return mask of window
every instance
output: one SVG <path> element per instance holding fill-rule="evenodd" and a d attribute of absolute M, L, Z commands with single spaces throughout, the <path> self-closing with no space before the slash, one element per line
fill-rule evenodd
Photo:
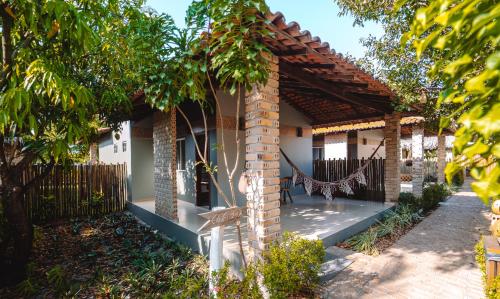
<path fill-rule="evenodd" d="M 186 168 L 185 148 L 185 140 L 184 138 L 182 139 L 178 139 L 176 143 L 176 150 L 177 166 L 177 170 L 185 170 Z"/>
<path fill-rule="evenodd" d="M 322 147 L 313 147 L 313 160 L 324 160 L 324 148 Z"/>
<path fill-rule="evenodd" d="M 114 144 L 114 153 L 118 153 L 118 145 L 116 144 Z"/>
<path fill-rule="evenodd" d="M 367 138 L 363 138 L 362 140 L 362 144 L 365 145 L 367 145 Z"/>
<path fill-rule="evenodd" d="M 125 152 L 126 152 L 127 148 L 127 143 L 128 142 L 124 141 L 122 143 L 122 151 Z"/>

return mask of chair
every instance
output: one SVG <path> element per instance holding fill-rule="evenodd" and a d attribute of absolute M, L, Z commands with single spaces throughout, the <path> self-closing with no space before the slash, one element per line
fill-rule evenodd
<path fill-rule="evenodd" d="M 287 193 L 291 203 L 293 203 L 293 200 L 291 195 L 290 194 L 289 190 L 292 183 L 292 177 L 284 177 L 280 179 L 280 200 L 282 195 L 283 197 L 283 203 L 286 204 L 286 199 Z"/>

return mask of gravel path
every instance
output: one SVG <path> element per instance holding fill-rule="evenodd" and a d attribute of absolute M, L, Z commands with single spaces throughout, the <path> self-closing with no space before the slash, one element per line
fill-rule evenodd
<path fill-rule="evenodd" d="M 372 257 L 357 253 L 349 252 L 336 247 L 327 249 L 338 255 L 353 259 L 354 262 L 325 285 L 324 298 L 331 298 L 484 298 L 480 271 L 475 263 L 474 254 L 474 245 L 479 240 L 480 234 L 488 234 L 488 210 L 469 188 L 463 188 L 461 192 L 455 194 L 393 245 L 379 256 Z"/>

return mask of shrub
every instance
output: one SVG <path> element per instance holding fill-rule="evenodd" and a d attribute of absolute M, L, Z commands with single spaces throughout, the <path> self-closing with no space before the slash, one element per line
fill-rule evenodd
<path fill-rule="evenodd" d="M 452 178 L 452 185 L 454 186 L 461 187 L 464 183 L 464 175 L 463 171 L 458 171 Z"/>
<path fill-rule="evenodd" d="M 409 192 L 401 192 L 399 196 L 399 203 L 401 204 L 405 204 L 414 205 L 417 203 L 416 198 L 413 193 Z"/>
<path fill-rule="evenodd" d="M 448 188 L 445 184 L 428 184 L 423 190 L 422 198 L 418 199 L 419 204 L 419 208 L 423 209 L 424 212 L 430 211 L 432 209 L 436 206 L 448 196 L 451 194 Z"/>
<path fill-rule="evenodd" d="M 483 239 L 481 238 L 475 246 L 475 251 L 476 255 L 475 258 L 478 265 L 482 273 L 482 277 L 484 288 L 485 293 L 487 297 L 491 299 L 495 299 L 500 297 L 500 276 L 495 277 L 495 279 L 489 284 L 487 284 L 486 267 L 486 253 L 484 247 Z"/>
<path fill-rule="evenodd" d="M 300 237 L 293 233 L 285 232 L 280 242 L 276 242 L 272 244 L 269 251 L 264 255 L 264 262 L 259 264 L 258 268 L 263 277 L 263 282 L 269 291 L 271 298 L 286 298 L 306 292 L 312 293 L 319 283 L 319 271 L 325 255 L 325 250 L 320 240 L 308 240 Z"/>
<path fill-rule="evenodd" d="M 257 279 L 257 270 L 255 264 L 249 264 L 244 271 L 244 277 L 242 281 L 230 276 L 229 271 L 230 263 L 226 261 L 223 268 L 213 275 L 214 279 L 214 284 L 217 289 L 217 299 L 234 298 L 254 298 L 258 299 L 263 297 L 260 291 Z"/>

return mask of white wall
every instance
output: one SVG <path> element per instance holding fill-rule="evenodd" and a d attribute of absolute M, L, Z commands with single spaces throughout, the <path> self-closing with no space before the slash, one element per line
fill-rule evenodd
<path fill-rule="evenodd" d="M 107 164 L 126 163 L 127 167 L 127 172 L 128 176 L 127 180 L 128 194 L 128 199 L 132 201 L 132 175 L 131 158 L 132 160 L 131 151 L 131 142 L 130 121 L 124 121 L 121 126 L 121 131 L 117 132 L 110 132 L 107 138 L 102 138 L 99 143 L 99 161 Z M 126 151 L 123 151 L 122 144 L 123 142 L 127 142 Z M 114 146 L 117 145 L 118 149 L 117 153 L 114 152 Z M 119 138 L 115 137 L 119 136 Z"/>
<path fill-rule="evenodd" d="M 338 133 L 336 134 L 329 134 L 325 135 L 325 159 L 343 159 L 347 157 L 347 133 Z"/>
<path fill-rule="evenodd" d="M 383 129 L 376 129 L 370 130 L 358 131 L 358 159 L 364 158 L 366 159 L 370 157 L 383 139 L 384 135 Z M 377 152 L 373 158 L 385 158 L 385 148 L 383 144 Z M 363 138 L 366 138 L 367 143 L 365 146 L 363 143 Z"/>

